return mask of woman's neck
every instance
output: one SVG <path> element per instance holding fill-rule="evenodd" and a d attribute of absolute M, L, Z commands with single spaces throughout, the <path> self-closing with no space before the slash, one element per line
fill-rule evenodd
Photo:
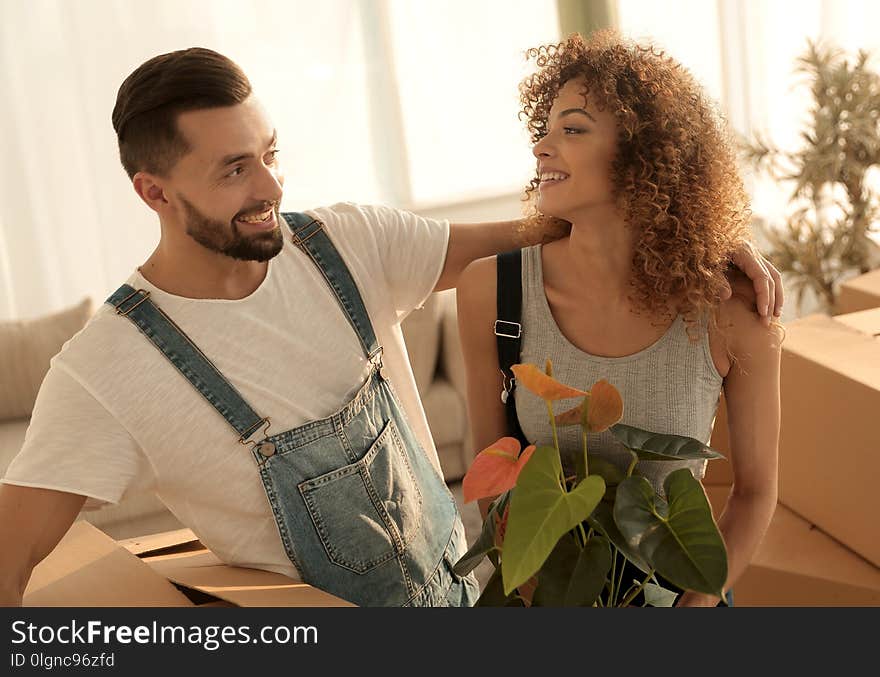
<path fill-rule="evenodd" d="M 635 232 L 614 209 L 598 209 L 572 222 L 571 235 L 560 242 L 559 261 L 564 267 L 559 271 L 570 284 L 578 288 L 588 290 L 610 302 L 619 303 L 626 300 L 631 290 L 631 271 L 635 240 Z"/>

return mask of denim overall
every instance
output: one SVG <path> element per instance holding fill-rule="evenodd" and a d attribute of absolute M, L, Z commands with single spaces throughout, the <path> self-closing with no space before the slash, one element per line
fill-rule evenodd
<path fill-rule="evenodd" d="M 382 351 L 354 280 L 320 222 L 302 213 L 282 214 L 293 232 L 293 241 L 309 256 L 327 280 L 372 366 L 369 376 L 350 401 L 332 415 L 268 437 L 269 419 L 259 416 L 177 325 L 149 299 L 149 292 L 124 285 L 106 301 L 135 324 L 229 423 L 243 445 L 250 446 L 286 552 L 305 582 L 361 606 L 470 606 L 480 593 L 474 576 L 458 577 L 451 569 L 466 548 L 464 530 L 454 499 L 414 435 L 382 365 Z"/>

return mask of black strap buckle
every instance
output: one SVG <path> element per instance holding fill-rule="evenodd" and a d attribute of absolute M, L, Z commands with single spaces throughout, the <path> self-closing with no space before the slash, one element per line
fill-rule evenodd
<path fill-rule="evenodd" d="M 520 323 L 501 320 L 496 320 L 494 324 L 494 332 L 496 336 L 517 339 L 521 337 L 521 331 L 522 327 Z M 499 325 L 503 325 L 501 332 L 499 329 Z M 517 333 L 509 333 L 514 331 Z"/>

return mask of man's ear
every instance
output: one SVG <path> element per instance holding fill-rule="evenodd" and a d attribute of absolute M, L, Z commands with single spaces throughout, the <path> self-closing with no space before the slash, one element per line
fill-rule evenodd
<path fill-rule="evenodd" d="M 164 210 L 169 203 L 165 195 L 164 182 L 161 178 L 153 174 L 146 172 L 137 172 L 131 181 L 135 191 L 142 200 L 152 209 L 158 213 Z"/>

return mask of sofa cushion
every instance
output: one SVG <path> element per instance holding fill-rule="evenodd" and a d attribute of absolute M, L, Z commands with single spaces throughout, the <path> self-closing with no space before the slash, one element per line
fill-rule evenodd
<path fill-rule="evenodd" d="M 29 419 L 23 418 L 3 421 L 0 421 L 0 478 L 4 475 L 7 468 L 13 459 L 18 453 L 23 445 L 26 433 L 29 423 Z"/>
<path fill-rule="evenodd" d="M 466 433 L 466 415 L 464 401 L 450 384 L 444 378 L 436 378 L 422 399 L 428 423 L 437 451 L 444 478 L 448 481 L 459 479 L 464 473 L 463 443 Z"/>
<path fill-rule="evenodd" d="M 39 388 L 49 368 L 50 361 L 61 349 L 64 344 L 85 325 L 92 313 L 92 301 L 86 297 L 78 304 L 58 312 L 31 319 L 0 322 L 0 372 L 3 376 L 3 386 L 0 390 L 0 421 L 27 417 L 31 414 Z"/>
<path fill-rule="evenodd" d="M 458 391 L 462 398 L 466 398 L 466 381 L 465 368 L 459 333 L 455 290 L 448 290 L 451 292 L 442 298 L 443 306 L 441 315 L 442 319 L 442 354 L 441 358 L 442 370 L 450 384 Z"/>
<path fill-rule="evenodd" d="M 464 436 L 466 424 L 465 403 L 449 382 L 442 378 L 437 378 L 423 396 L 422 400 L 428 423 L 434 442 L 438 446 L 456 443 L 460 444 Z"/>
<path fill-rule="evenodd" d="M 441 329 L 440 322 L 440 314 L 442 307 L 438 294 L 431 294 L 421 309 L 415 310 L 406 317 L 401 326 L 406 346 L 419 394 L 424 397 L 430 386 L 435 374 L 439 350 Z"/>

